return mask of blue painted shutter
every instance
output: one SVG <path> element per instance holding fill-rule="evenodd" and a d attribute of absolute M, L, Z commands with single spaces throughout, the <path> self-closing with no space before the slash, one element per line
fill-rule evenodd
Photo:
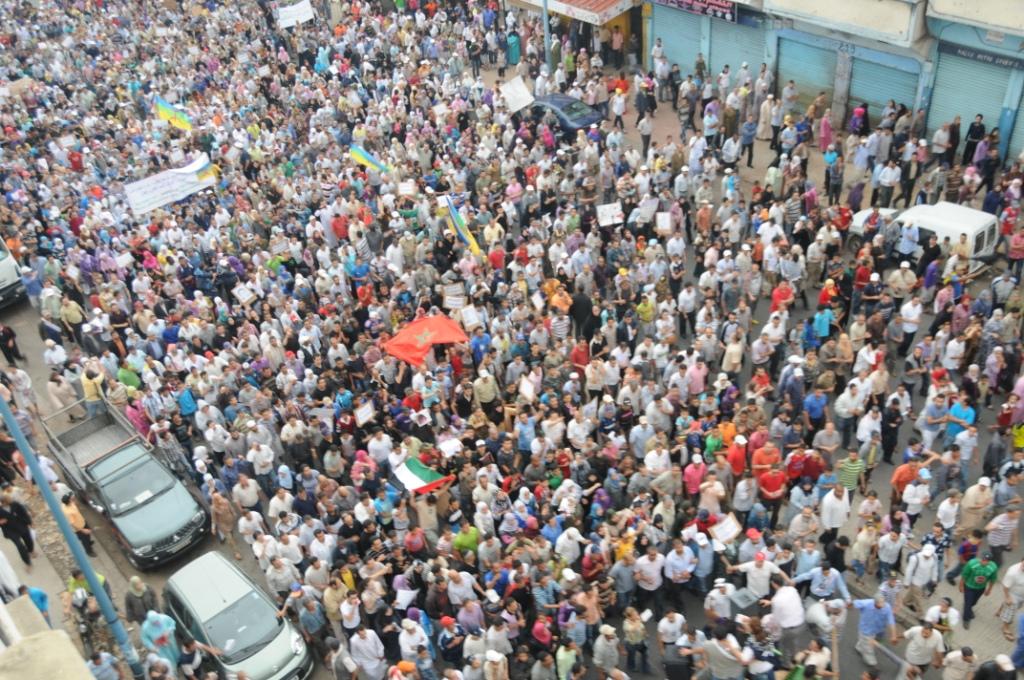
<path fill-rule="evenodd" d="M 911 110 L 914 104 L 919 74 L 908 72 L 862 59 L 855 58 L 853 64 L 849 100 L 851 108 L 863 102 L 868 102 L 872 125 L 877 125 L 878 117 L 890 99 L 894 99 L 898 105 L 903 103 Z"/>
<path fill-rule="evenodd" d="M 956 115 L 961 115 L 961 135 L 963 139 L 970 123 L 978 113 L 982 113 L 987 131 L 998 125 L 1002 102 L 1009 82 L 1011 71 L 1002 67 L 983 63 L 948 54 L 940 53 L 928 116 L 929 134 L 944 124 L 951 122 Z"/>
<path fill-rule="evenodd" d="M 656 4 L 654 8 L 654 38 L 661 38 L 669 64 L 678 63 L 684 78 L 689 74 L 693 74 L 697 55 L 701 50 L 701 17 L 692 13 Z M 706 64 L 708 60 L 708 55 L 704 55 Z"/>
<path fill-rule="evenodd" d="M 731 73 L 736 74 L 740 69 L 742 63 L 747 61 L 752 80 L 756 80 L 761 65 L 765 60 L 765 33 L 763 27 L 754 27 L 711 19 L 711 67 L 716 75 L 725 64 L 729 64 Z"/>
<path fill-rule="evenodd" d="M 826 92 L 827 101 L 832 101 L 837 57 L 834 51 L 783 38 L 779 42 L 777 93 L 781 95 L 782 90 L 789 80 L 794 80 L 799 94 L 798 110 L 801 114 L 821 90 Z"/>

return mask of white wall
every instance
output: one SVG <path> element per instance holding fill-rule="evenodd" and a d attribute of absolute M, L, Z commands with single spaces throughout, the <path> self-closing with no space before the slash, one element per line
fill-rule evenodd
<path fill-rule="evenodd" d="M 981 3 L 977 0 L 928 0 L 928 14 L 935 17 L 988 28 L 993 30 L 1024 35 L 1024 7 L 1020 0 L 985 0 Z"/>
<path fill-rule="evenodd" d="M 838 0 L 826 2 L 819 0 L 764 0 L 764 11 L 775 14 L 805 20 L 821 26 L 863 37 L 908 46 L 916 39 L 919 28 L 915 26 L 914 3 L 898 0 Z M 1009 4 L 1021 0 L 997 0 Z M 959 0 L 946 0 L 954 2 Z"/>

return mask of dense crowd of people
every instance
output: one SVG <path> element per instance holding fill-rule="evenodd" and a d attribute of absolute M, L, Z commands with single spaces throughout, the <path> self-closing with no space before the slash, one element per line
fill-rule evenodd
<path fill-rule="evenodd" d="M 1024 380 L 1021 376 L 1021 165 L 998 158 L 998 135 L 976 118 L 961 147 L 959 119 L 927 135 L 923 115 L 895 102 L 877 113 L 860 104 L 836 130 L 824 93 L 803 107 L 798 82 L 775 83 L 769 69 L 669 65 L 658 40 L 645 73 L 636 38 L 601 30 L 590 44 L 556 26 L 547 66 L 538 18 L 494 3 L 349 2 L 336 15 L 282 30 L 267 3 L 56 2 L 7 3 L 0 68 L 9 84 L 0 105 L 4 131 L 2 224 L 31 304 L 40 311 L 41 358 L 51 372 L 43 390 L 21 366 L 28 341 L 0 325 L 6 396 L 29 435 L 39 414 L 36 392 L 76 419 L 119 408 L 170 468 L 199 487 L 211 510 L 215 532 L 240 559 L 257 559 L 269 590 L 337 677 L 513 680 L 624 679 L 661 658 L 718 679 L 769 678 L 782 667 L 825 678 L 835 658 L 828 635 L 858 609 L 857 647 L 870 677 L 879 677 L 879 652 L 912 678 L 941 665 L 946 678 L 1011 678 L 1024 653 L 981 660 L 966 644 L 975 604 L 995 589 L 1007 644 L 1019 638 L 1024 573 L 1017 559 L 1024 438 Z M 973 204 L 998 216 L 1007 271 L 977 280 L 965 244 L 918 240 L 916 229 L 871 215 L 861 249 L 843 249 L 855 211 L 944 200 Z M 197 677 L 206 648 L 189 639 L 172 645 L 142 581 L 132 584 L 128 608 L 147 635 L 149 677 Z M 123 186 L 198 157 L 207 153 L 218 177 L 214 187 L 144 215 L 129 210 Z M 604 122 L 572 134 L 553 117 L 511 112 L 497 83 L 521 74 L 537 96 L 563 91 L 601 110 Z M 467 342 L 435 346 L 418 366 L 389 355 L 383 344 L 412 320 L 445 314 L 464 324 Z M 4 534 L 29 564 L 34 550 L 29 513 L 8 493 L 0 510 Z M 424 494 L 402 486 L 393 474 L 411 459 L 450 480 Z M 192 130 L 167 126 L 152 110 L 158 95 L 187 113 Z M 26 476 L 15 445 L 0 435 L 6 481 Z M 681 132 L 654 140 L 653 121 L 670 107 Z M 773 156 L 763 180 L 744 170 L 761 153 Z M 958 586 L 964 603 L 935 595 L 943 578 Z M 89 667 L 102 680 L 116 665 L 100 654 Z M 617 201 L 622 219 L 598 219 L 598 206 Z M 379 165 L 353 161 L 352 144 L 371 153 Z M 88 538 L 86 521 L 69 500 L 67 513 Z M 894 617 L 903 611 L 921 623 L 901 630 Z M 810 177 L 812 155 L 825 165 L 823 181 Z M 879 497 L 871 478 L 889 480 L 892 492 Z M 886 648 L 906 639 L 902 657 Z"/>

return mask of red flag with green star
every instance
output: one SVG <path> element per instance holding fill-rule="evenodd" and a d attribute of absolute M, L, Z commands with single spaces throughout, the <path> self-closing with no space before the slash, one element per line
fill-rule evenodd
<path fill-rule="evenodd" d="M 402 329 L 391 339 L 384 344 L 384 350 L 389 354 L 414 366 L 420 366 L 432 346 L 437 344 L 466 343 L 468 338 L 459 325 L 449 317 L 441 315 L 420 318 L 410 323 Z"/>

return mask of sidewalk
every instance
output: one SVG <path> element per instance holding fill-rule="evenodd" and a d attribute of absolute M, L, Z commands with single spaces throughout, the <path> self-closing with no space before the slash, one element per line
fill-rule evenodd
<path fill-rule="evenodd" d="M 39 588 L 45 591 L 49 597 L 50 616 L 52 625 L 55 629 L 68 629 L 62 618 L 61 594 L 65 588 L 65 582 L 56 571 L 50 561 L 48 556 L 42 549 L 37 547 L 38 558 L 34 559 L 31 570 L 26 569 L 26 565 L 22 562 L 13 543 L 6 539 L 0 537 L 0 550 L 11 565 L 21 584 Z"/>

